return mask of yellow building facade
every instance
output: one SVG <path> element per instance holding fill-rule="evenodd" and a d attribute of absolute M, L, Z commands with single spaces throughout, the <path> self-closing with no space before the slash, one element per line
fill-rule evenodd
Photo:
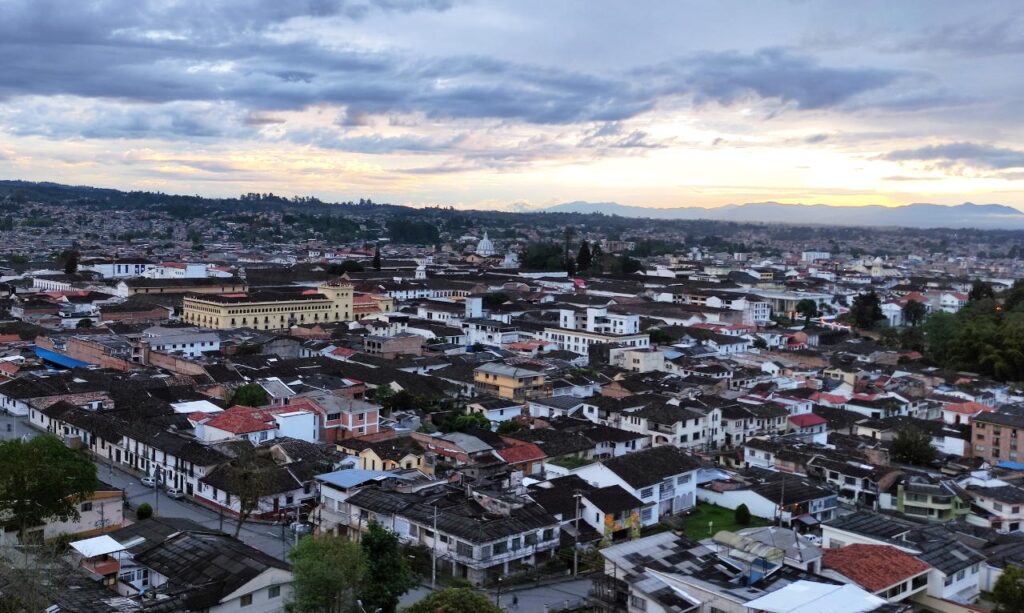
<path fill-rule="evenodd" d="M 284 330 L 296 325 L 349 321 L 353 319 L 353 285 L 343 282 L 328 282 L 319 285 L 314 292 L 263 291 L 259 292 L 210 295 L 193 295 L 183 298 L 182 322 L 202 328 L 227 329 L 246 327 L 259 330 Z"/>

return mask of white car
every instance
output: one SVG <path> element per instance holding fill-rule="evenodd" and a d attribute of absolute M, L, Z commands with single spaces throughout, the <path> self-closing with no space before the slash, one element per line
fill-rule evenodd
<path fill-rule="evenodd" d="M 174 488 L 168 488 L 166 491 L 166 495 L 170 498 L 175 499 L 179 499 L 184 498 L 185 494 L 181 490 Z"/>
<path fill-rule="evenodd" d="M 156 479 L 151 476 L 147 476 L 140 479 L 140 482 L 147 487 L 152 488 L 156 486 Z"/>

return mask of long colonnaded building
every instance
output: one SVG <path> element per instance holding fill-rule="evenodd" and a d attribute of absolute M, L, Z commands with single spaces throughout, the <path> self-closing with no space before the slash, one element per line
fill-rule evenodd
<path fill-rule="evenodd" d="M 195 294 L 186 296 L 183 301 L 182 321 L 198 327 L 216 329 L 230 329 L 244 327 L 260 330 L 284 330 L 296 325 L 349 321 L 353 318 L 353 285 L 345 281 L 337 280 L 319 284 L 316 289 L 296 287 L 266 289 L 258 291 L 221 294 Z"/>

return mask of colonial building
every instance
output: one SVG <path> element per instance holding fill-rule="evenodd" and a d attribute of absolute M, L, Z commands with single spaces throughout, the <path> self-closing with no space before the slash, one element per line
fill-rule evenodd
<path fill-rule="evenodd" d="M 189 324 L 205 328 L 228 329 L 247 327 L 259 330 L 282 330 L 298 325 L 352 320 L 353 314 L 353 286 L 340 280 L 320 284 L 316 290 L 293 288 L 222 294 L 189 295 L 184 298 L 182 320 Z"/>

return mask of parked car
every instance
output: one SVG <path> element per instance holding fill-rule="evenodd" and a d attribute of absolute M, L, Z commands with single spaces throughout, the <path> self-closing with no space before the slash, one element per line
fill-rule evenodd
<path fill-rule="evenodd" d="M 140 479 L 140 482 L 147 487 L 152 488 L 156 486 L 156 479 L 151 476 L 147 476 Z"/>
<path fill-rule="evenodd" d="M 174 488 L 168 488 L 166 491 L 166 495 L 170 498 L 175 499 L 179 499 L 184 498 L 185 494 L 181 490 Z"/>
<path fill-rule="evenodd" d="M 312 532 L 312 525 L 308 523 L 302 522 L 293 522 L 290 526 L 291 531 L 299 535 L 304 535 L 308 534 Z"/>

